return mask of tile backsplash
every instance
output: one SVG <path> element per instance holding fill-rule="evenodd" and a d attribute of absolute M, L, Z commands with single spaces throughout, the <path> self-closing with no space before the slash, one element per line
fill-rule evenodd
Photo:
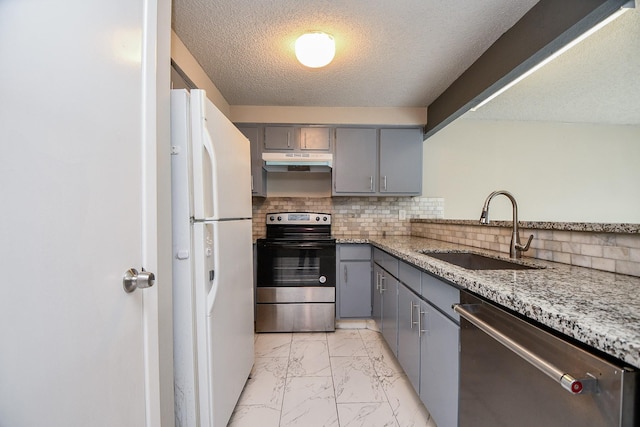
<path fill-rule="evenodd" d="M 386 235 L 392 236 L 409 235 L 411 230 L 410 219 L 434 219 L 443 217 L 444 209 L 444 200 L 440 198 L 414 197 L 331 197 L 317 198 L 295 197 L 280 197 L 260 198 L 254 197 L 253 202 L 253 239 L 264 237 L 266 231 L 265 222 L 266 214 L 274 212 L 316 212 L 329 213 L 333 215 L 332 231 L 335 236 L 361 238 Z M 404 219 L 400 219 L 402 213 Z"/>
<path fill-rule="evenodd" d="M 520 238 L 524 244 L 529 235 L 534 235 L 531 247 L 523 256 L 628 275 L 640 276 L 640 233 L 620 233 L 535 229 L 521 227 Z M 462 224 L 418 222 L 411 223 L 411 235 L 428 238 L 501 252 L 508 255 L 511 236 L 511 227 L 502 227 Z"/>

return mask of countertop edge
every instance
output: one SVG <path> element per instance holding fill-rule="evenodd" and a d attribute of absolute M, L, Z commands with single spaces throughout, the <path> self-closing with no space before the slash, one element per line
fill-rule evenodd
<path fill-rule="evenodd" d="M 600 223 L 578 222 L 555 222 L 533 221 L 518 221 L 519 227 L 529 229 L 568 231 L 597 232 L 610 233 L 635 234 L 640 233 L 640 224 L 630 223 Z M 424 223 L 453 225 L 507 227 L 512 227 L 512 221 L 492 221 L 488 224 L 481 226 L 477 220 L 447 219 L 411 219 L 410 223 Z"/>

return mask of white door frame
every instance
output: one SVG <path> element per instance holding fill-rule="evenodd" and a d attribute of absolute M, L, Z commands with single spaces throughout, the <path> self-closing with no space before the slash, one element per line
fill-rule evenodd
<path fill-rule="evenodd" d="M 145 25 L 143 33 L 142 58 L 143 87 L 141 103 L 142 108 L 143 174 L 143 232 L 142 241 L 143 247 L 142 262 L 146 269 L 156 273 L 157 281 L 155 286 L 144 291 L 143 298 L 145 346 L 145 358 L 146 422 L 148 427 L 163 426 L 173 427 L 175 423 L 173 382 L 172 285 L 171 199 L 170 140 L 170 62 L 171 40 L 171 0 L 145 0 L 143 13 Z"/>

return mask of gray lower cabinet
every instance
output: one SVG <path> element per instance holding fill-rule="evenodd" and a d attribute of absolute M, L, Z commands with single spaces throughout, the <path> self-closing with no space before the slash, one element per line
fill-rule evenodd
<path fill-rule="evenodd" d="M 454 427 L 458 425 L 459 352 L 459 325 L 453 321 L 429 304 L 423 301 L 421 305 L 421 323 L 425 325 L 422 335 L 420 352 L 421 356 L 420 381 L 420 397 L 439 427 Z"/>
<path fill-rule="evenodd" d="M 422 272 L 412 265 L 397 259 L 384 251 L 374 248 L 373 316 L 389 346 L 393 351 L 411 383 L 439 427 L 456 427 L 458 423 L 459 349 L 459 318 L 451 308 L 452 304 L 459 302 L 459 289 L 433 275 Z M 399 279 L 393 276 L 382 265 L 392 269 Z"/>
<path fill-rule="evenodd" d="M 398 292 L 399 282 L 392 276 L 387 274 L 383 276 L 381 284 L 383 297 L 382 298 L 382 333 L 384 338 L 396 357 L 397 355 L 397 349 L 398 323 L 397 319 L 398 313 Z"/>
<path fill-rule="evenodd" d="M 398 333 L 397 324 L 398 292 L 398 280 L 392 276 L 376 263 L 374 263 L 374 278 L 372 315 L 385 340 L 396 356 L 397 354 L 397 337 Z"/>
<path fill-rule="evenodd" d="M 383 293 L 380 286 L 381 282 L 381 278 L 384 274 L 384 271 L 378 264 L 374 263 L 373 266 L 373 278 L 372 301 L 372 317 L 376 323 L 378 330 L 382 331 L 382 305 Z"/>
<path fill-rule="evenodd" d="M 369 318 L 372 314 L 372 298 L 371 279 L 372 275 L 371 258 L 371 247 L 367 244 L 340 244 L 338 247 L 338 269 L 337 273 L 338 293 L 338 317 L 343 318 Z"/>
<path fill-rule="evenodd" d="M 401 282 L 398 289 L 398 345 L 397 358 L 414 388 L 418 393 L 420 385 L 420 352 L 421 348 L 420 343 L 420 327 L 419 320 L 421 299 Z"/>

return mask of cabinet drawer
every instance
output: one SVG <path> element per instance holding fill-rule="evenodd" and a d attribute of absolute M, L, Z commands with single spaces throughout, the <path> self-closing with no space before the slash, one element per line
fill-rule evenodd
<path fill-rule="evenodd" d="M 374 248 L 374 261 L 377 263 L 395 278 L 398 278 L 399 260 L 390 254 L 382 250 Z"/>
<path fill-rule="evenodd" d="M 340 244 L 340 260 L 371 260 L 371 247 L 367 244 Z"/>
<path fill-rule="evenodd" d="M 421 271 L 407 263 L 399 261 L 399 268 L 398 277 L 401 282 L 410 288 L 416 293 L 420 294 L 421 290 Z"/>
<path fill-rule="evenodd" d="M 428 274 L 423 272 L 421 279 L 421 295 L 427 300 L 440 309 L 450 317 L 459 321 L 459 315 L 452 310 L 451 306 L 456 303 L 459 303 L 460 299 L 460 290 Z"/>

